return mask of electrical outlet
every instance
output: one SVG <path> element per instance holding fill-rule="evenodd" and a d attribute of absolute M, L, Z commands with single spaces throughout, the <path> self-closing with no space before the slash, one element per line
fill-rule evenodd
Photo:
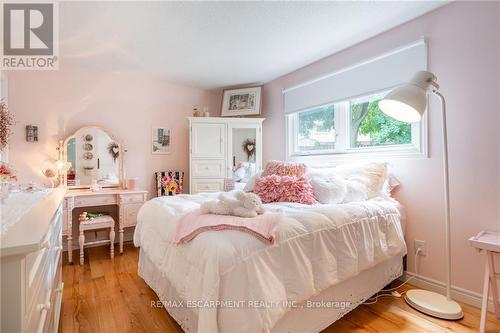
<path fill-rule="evenodd" d="M 422 249 L 421 250 L 419 254 L 421 256 L 426 256 L 427 252 L 426 245 L 426 241 L 420 240 L 414 240 L 414 248 L 415 254 L 417 253 L 418 249 Z"/>

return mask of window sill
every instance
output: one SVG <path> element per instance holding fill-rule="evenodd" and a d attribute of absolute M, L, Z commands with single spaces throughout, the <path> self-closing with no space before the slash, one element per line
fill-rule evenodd
<path fill-rule="evenodd" d="M 336 162 L 350 162 L 364 160 L 376 161 L 381 160 L 385 161 L 395 159 L 417 159 L 428 158 L 428 154 L 414 147 L 401 149 L 402 148 L 386 148 L 383 147 L 371 150 L 361 149 L 355 149 L 351 151 L 343 152 L 318 154 L 318 153 L 290 155 L 287 158 L 288 161 L 301 162 L 313 165 L 317 163 L 323 166 L 328 163 L 332 164 L 336 164 Z"/>

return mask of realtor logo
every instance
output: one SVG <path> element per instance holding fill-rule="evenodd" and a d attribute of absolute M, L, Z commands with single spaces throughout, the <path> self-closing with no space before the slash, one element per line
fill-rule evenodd
<path fill-rule="evenodd" d="M 52 2 L 22 3 L 11 2 L 2 4 L 3 31 L 2 35 L 3 37 L 1 69 L 20 70 L 49 70 L 58 68 L 57 57 L 58 46 L 57 39 L 58 35 L 56 22 L 57 4 Z"/>

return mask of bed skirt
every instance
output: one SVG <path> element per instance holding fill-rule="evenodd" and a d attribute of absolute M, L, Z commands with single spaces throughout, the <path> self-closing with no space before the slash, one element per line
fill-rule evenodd
<path fill-rule="evenodd" d="M 402 257 L 394 257 L 381 263 L 331 287 L 292 308 L 276 324 L 270 332 L 277 333 L 281 332 L 296 333 L 319 332 L 333 323 L 352 310 L 385 286 L 403 274 Z M 138 273 L 155 292 L 162 304 L 155 303 L 151 306 L 163 306 L 182 328 L 186 332 L 197 332 L 197 315 L 190 307 L 179 306 L 183 301 L 169 282 L 141 249 L 139 256 L 139 266 Z"/>

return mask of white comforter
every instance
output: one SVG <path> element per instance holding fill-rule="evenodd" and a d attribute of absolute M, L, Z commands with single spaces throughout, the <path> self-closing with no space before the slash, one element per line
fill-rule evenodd
<path fill-rule="evenodd" d="M 202 201 L 214 199 L 217 194 L 200 194 L 156 198 L 145 203 L 139 213 L 133 241 L 160 269 L 182 299 L 192 302 L 187 306 L 198 314 L 198 332 L 264 332 L 272 328 L 294 302 L 300 302 L 389 258 L 407 254 L 396 201 L 378 198 L 362 202 L 337 205 L 306 205 L 286 203 L 269 205 L 264 207 L 280 207 L 285 215 L 274 245 L 267 245 L 246 233 L 235 231 L 213 231 L 200 234 L 190 243 L 178 246 L 174 242 L 175 225 L 178 217 L 189 210 L 197 208 Z M 229 301 L 223 304 L 214 301 Z"/>

